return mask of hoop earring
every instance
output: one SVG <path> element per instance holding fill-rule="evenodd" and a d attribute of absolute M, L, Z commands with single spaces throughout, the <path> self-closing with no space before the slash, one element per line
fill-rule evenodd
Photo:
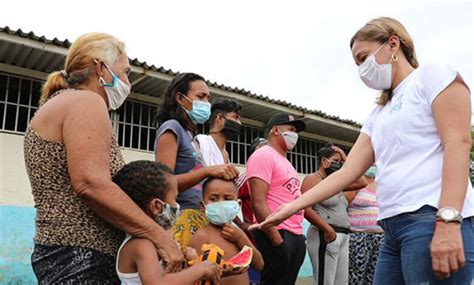
<path fill-rule="evenodd" d="M 392 53 L 391 58 L 394 62 L 398 61 L 398 56 L 394 54 L 393 55 Z"/>

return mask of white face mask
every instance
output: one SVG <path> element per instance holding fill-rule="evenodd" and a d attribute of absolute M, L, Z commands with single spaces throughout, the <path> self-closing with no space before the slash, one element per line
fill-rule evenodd
<path fill-rule="evenodd" d="M 286 145 L 287 149 L 287 150 L 291 150 L 296 146 L 298 139 L 298 135 L 296 132 L 290 131 L 285 131 L 287 132 L 282 132 L 282 135 Z"/>
<path fill-rule="evenodd" d="M 107 96 L 109 104 L 109 110 L 115 110 L 119 108 L 123 103 L 129 94 L 130 94 L 131 88 L 128 84 L 118 78 L 118 76 L 114 74 L 107 64 L 103 63 L 106 67 L 113 76 L 113 83 L 106 83 L 103 77 L 99 75 L 99 81 L 101 86 L 103 86 Z"/>
<path fill-rule="evenodd" d="M 384 43 L 371 55 L 359 66 L 359 73 L 360 77 L 365 84 L 370 88 L 377 90 L 383 90 L 390 89 L 392 82 L 392 68 L 391 61 L 387 64 L 378 64 L 376 61 L 375 56 L 385 44 Z"/>

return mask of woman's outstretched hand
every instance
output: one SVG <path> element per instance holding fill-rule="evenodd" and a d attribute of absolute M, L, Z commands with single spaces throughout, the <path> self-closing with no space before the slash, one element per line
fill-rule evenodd
<path fill-rule="evenodd" d="M 285 203 L 287 204 L 282 204 L 277 210 L 269 215 L 263 222 L 256 224 L 250 225 L 248 229 L 250 230 L 267 228 L 278 225 L 287 219 L 298 211 L 298 209 L 295 209 L 292 203 Z"/>

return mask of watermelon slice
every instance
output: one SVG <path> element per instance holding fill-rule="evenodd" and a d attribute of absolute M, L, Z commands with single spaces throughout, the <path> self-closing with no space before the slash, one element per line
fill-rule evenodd
<path fill-rule="evenodd" d="M 232 263 L 234 270 L 238 270 L 242 268 L 245 268 L 249 266 L 252 260 L 253 255 L 253 251 L 251 247 L 245 246 L 244 246 L 241 251 L 229 260 L 226 262 L 231 263 Z"/>
<path fill-rule="evenodd" d="M 223 255 L 224 255 L 224 251 L 216 245 L 212 244 L 203 244 L 202 249 L 203 254 L 196 260 L 192 260 L 188 261 L 188 265 L 191 266 L 204 260 L 210 260 L 217 263 L 223 268 L 228 268 L 232 265 L 233 271 L 238 270 L 249 267 L 252 260 L 253 254 L 252 248 L 248 246 L 244 246 L 240 252 L 230 259 L 226 261 L 221 260 Z"/>

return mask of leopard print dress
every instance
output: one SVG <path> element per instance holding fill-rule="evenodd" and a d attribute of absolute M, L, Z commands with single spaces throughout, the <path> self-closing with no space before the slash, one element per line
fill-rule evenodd
<path fill-rule="evenodd" d="M 27 173 L 30 181 L 36 209 L 36 234 L 34 239 L 35 247 L 32 258 L 33 268 L 38 278 L 39 283 L 47 284 L 56 283 L 80 283 L 87 279 L 95 279 L 91 277 L 77 275 L 71 279 L 60 279 L 65 275 L 74 276 L 73 272 L 66 272 L 68 267 L 85 272 L 93 266 L 97 272 L 107 273 L 110 267 L 111 274 L 115 274 L 114 262 L 116 253 L 124 237 L 123 233 L 97 216 L 75 192 L 72 186 L 68 171 L 66 149 L 63 143 L 44 139 L 29 126 L 24 139 L 24 156 Z M 113 137 L 110 150 L 110 172 L 112 176 L 121 169 L 125 163 L 116 140 Z M 82 261 L 73 266 L 75 261 Z M 99 260 L 104 260 L 101 265 Z M 109 280 L 114 276 L 108 276 Z M 95 281 L 102 283 L 99 279 Z"/>

